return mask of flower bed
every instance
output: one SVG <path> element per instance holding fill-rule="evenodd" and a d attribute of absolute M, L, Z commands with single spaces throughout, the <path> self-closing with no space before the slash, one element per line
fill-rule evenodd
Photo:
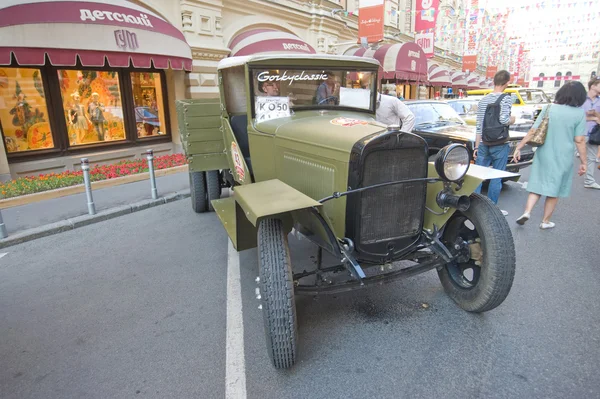
<path fill-rule="evenodd" d="M 66 171 L 61 173 L 41 174 L 37 176 L 28 176 L 0 184 L 0 199 L 3 199 L 76 185 L 83 184 L 83 171 Z M 105 165 L 90 165 L 90 175 L 91 181 L 97 181 L 110 179 L 147 172 L 148 172 L 148 164 L 146 159 L 138 159 L 130 161 L 125 160 L 115 164 Z M 184 154 L 174 154 L 170 155 L 158 156 L 154 158 L 154 166 L 155 170 L 168 168 L 185 165 L 187 162 Z"/>

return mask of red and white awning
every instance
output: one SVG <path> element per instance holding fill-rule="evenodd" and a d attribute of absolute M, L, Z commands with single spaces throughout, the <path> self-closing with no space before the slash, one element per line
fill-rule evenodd
<path fill-rule="evenodd" d="M 467 75 L 463 72 L 459 71 L 454 71 L 451 73 L 452 81 L 452 87 L 456 89 L 467 89 L 468 85 Z"/>
<path fill-rule="evenodd" d="M 273 29 L 263 28 L 258 29 L 254 29 L 243 32 L 235 36 L 231 41 L 228 46 L 231 50 L 230 56 L 242 56 L 263 53 L 291 53 L 314 54 L 316 53 L 315 49 L 297 36 L 289 33 Z"/>
<path fill-rule="evenodd" d="M 428 59 L 428 77 L 429 83 L 433 86 L 452 86 L 452 79 L 450 75 L 450 71 L 446 68 L 442 66 L 440 66 L 436 63 Z"/>
<path fill-rule="evenodd" d="M 487 78 L 480 77 L 479 88 L 482 89 L 486 89 L 488 84 L 488 82 Z"/>
<path fill-rule="evenodd" d="M 379 47 L 374 49 L 360 47 L 351 49 L 345 52 L 345 55 L 361 56 L 374 58 L 379 61 L 383 71 L 379 74 L 382 79 L 394 79 L 427 83 L 428 77 L 427 58 L 422 48 L 416 43 L 409 42 L 407 43 L 384 44 Z"/>
<path fill-rule="evenodd" d="M 107 63 L 112 67 L 127 67 L 131 65 L 140 68 L 183 69 L 192 70 L 192 57 L 191 50 L 181 31 L 159 16 L 145 8 L 124 0 L 63 1 L 59 0 L 1 0 L 0 5 L 0 65 L 10 65 L 13 60 L 20 65 L 45 65 L 47 56 L 49 63 L 56 66 L 75 66 L 78 61 L 85 67 L 101 67 Z"/>
<path fill-rule="evenodd" d="M 479 84 L 481 80 L 481 77 L 477 74 L 470 74 L 467 81 L 467 87 L 469 90 L 473 90 L 480 89 L 480 85 Z"/>

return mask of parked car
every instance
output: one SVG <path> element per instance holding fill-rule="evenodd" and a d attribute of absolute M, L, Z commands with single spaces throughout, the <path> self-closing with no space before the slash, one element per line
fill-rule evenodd
<path fill-rule="evenodd" d="M 433 159 L 439 150 L 445 146 L 452 143 L 458 143 L 463 144 L 471 151 L 473 151 L 476 137 L 475 127 L 467 124 L 455 110 L 449 102 L 430 100 L 413 100 L 405 103 L 415 115 L 415 125 L 413 132 L 423 137 L 427 141 L 430 157 Z M 512 130 L 509 131 L 510 137 L 509 143 L 511 148 L 507 170 L 516 173 L 520 170 L 528 166 L 532 163 L 535 149 L 527 144 L 521 151 L 521 161 L 517 163 L 512 162 L 512 154 L 520 140 L 524 137 L 526 133 Z"/>
<path fill-rule="evenodd" d="M 518 179 L 519 175 L 471 165 L 471 152 L 458 142 L 435 150 L 438 154 L 429 162 L 429 144 L 422 136 L 380 124 L 375 120 L 379 64 L 375 59 L 320 54 L 288 55 L 277 54 L 226 58 L 218 64 L 219 99 L 181 100 L 177 105 L 182 141 L 189 163 L 192 206 L 196 213 L 214 209 L 236 250 L 256 249 L 258 258 L 257 297 L 263 318 L 268 353 L 275 368 L 289 368 L 296 362 L 298 329 L 295 294 L 312 295 L 343 292 L 371 286 L 374 291 L 382 283 L 435 269 L 447 294 L 467 312 L 486 312 L 500 305 L 509 294 L 515 271 L 515 251 L 510 227 L 497 206 L 486 198 L 472 192 L 481 182 L 494 178 Z M 287 238 L 291 230 L 316 244 L 315 268 L 294 269 Z M 340 92 L 322 99 L 320 87 L 338 85 Z M 332 266 L 323 266 L 322 250 L 329 252 L 337 262 Z M 222 187 L 232 187 L 233 195 L 219 200 Z"/>
<path fill-rule="evenodd" d="M 513 99 L 512 114 L 517 120 L 522 119 L 530 121 L 533 123 L 541 111 L 544 105 L 548 104 L 551 102 L 544 91 L 540 89 L 517 87 L 509 87 L 504 92 L 510 94 Z M 481 89 L 477 90 L 470 90 L 466 92 L 470 99 L 479 99 L 493 91 L 492 89 Z"/>
<path fill-rule="evenodd" d="M 470 97 L 459 99 L 451 99 L 446 101 L 468 125 L 476 126 L 477 108 L 480 98 L 480 96 L 474 96 L 474 98 Z M 533 126 L 534 120 L 528 119 L 517 118 L 515 122 L 511 127 L 511 130 L 521 132 L 528 132 L 531 128 Z"/>

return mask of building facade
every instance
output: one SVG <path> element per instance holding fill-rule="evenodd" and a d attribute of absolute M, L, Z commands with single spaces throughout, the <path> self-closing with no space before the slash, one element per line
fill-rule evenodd
<path fill-rule="evenodd" d="M 343 54 L 358 47 L 358 0 L 154 0 L 76 0 L 72 2 L 56 0 L 5 0 L 0 7 L 0 123 L 4 148 L 0 150 L 0 178 L 4 180 L 32 174 L 78 169 L 81 157 L 87 157 L 93 164 L 140 157 L 149 147 L 157 153 L 181 152 L 175 105 L 178 99 L 218 97 L 217 63 L 248 43 L 247 33 L 264 31 L 304 43 L 318 53 Z M 386 0 L 385 5 L 385 27 L 384 44 L 412 43 L 415 11 L 420 6 L 421 0 Z M 14 22 L 14 7 L 29 7 L 31 15 L 43 15 L 43 7 L 55 18 L 57 32 L 54 38 L 37 30 L 27 20 L 20 24 Z M 460 53 L 463 43 L 453 42 L 449 47 L 436 46 L 434 58 L 427 60 L 438 69 L 456 72 L 462 69 Z M 435 89 L 427 89 L 425 83 L 390 81 L 413 98 L 433 97 L 435 92 L 451 85 L 437 82 Z M 461 10 L 465 0 L 444 0 L 441 4 Z M 41 49 L 36 56 L 23 51 L 26 46 Z M 2 60 L 2 48 L 10 58 Z M 437 24 L 450 23 L 441 17 Z"/>

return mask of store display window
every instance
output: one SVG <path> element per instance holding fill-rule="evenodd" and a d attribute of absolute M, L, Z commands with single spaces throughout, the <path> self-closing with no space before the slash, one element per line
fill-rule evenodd
<path fill-rule="evenodd" d="M 59 82 L 68 135 L 70 146 L 119 140 L 125 140 L 124 114 L 122 104 L 118 72 L 112 71 L 78 70 L 58 70 Z"/>
<path fill-rule="evenodd" d="M 50 126 L 43 79 L 40 69 L 28 68 L 0 68 L 0 119 L 5 147 L 8 154 L 28 152 L 54 148 L 55 144 Z"/>
<path fill-rule="evenodd" d="M 146 145 L 148 141 L 170 140 L 164 72 L 155 70 L 124 68 L 71 69 L 48 66 L 34 68 L 12 66 L 0 68 L 0 130 L 9 159 L 27 159 L 33 156 L 40 157 L 63 155 L 93 147 L 106 147 L 124 145 Z"/>
<path fill-rule="evenodd" d="M 132 86 L 136 126 L 136 130 L 138 138 L 164 135 L 166 131 L 165 116 L 163 106 L 164 102 L 160 74 L 151 72 L 131 72 L 130 75 Z"/>

